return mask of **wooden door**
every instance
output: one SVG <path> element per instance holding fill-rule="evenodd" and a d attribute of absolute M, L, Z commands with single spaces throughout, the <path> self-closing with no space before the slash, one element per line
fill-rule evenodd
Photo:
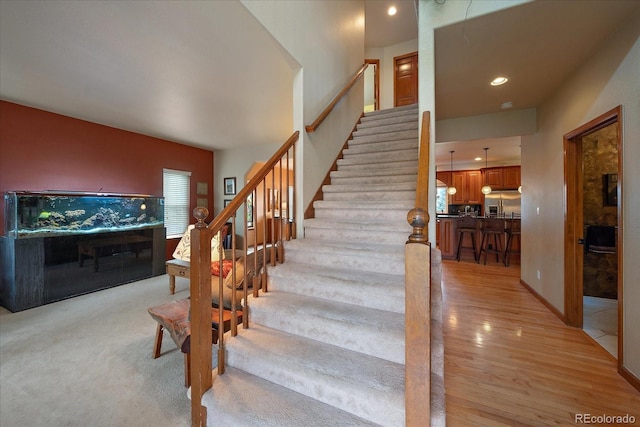
<path fill-rule="evenodd" d="M 396 107 L 418 103 L 418 53 L 414 52 L 403 56 L 394 57 L 394 106 Z"/>

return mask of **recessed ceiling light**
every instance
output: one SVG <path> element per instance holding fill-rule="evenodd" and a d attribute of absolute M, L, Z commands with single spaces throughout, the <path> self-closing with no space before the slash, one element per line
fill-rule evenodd
<path fill-rule="evenodd" d="M 513 107 L 513 102 L 509 101 L 502 103 L 501 106 L 502 109 L 509 109 Z"/>
<path fill-rule="evenodd" d="M 397 12 L 397 10 L 395 6 L 390 6 L 388 10 L 388 15 L 390 16 L 394 16 Z"/>
<path fill-rule="evenodd" d="M 493 79 L 490 84 L 493 86 L 498 86 L 504 84 L 508 81 L 508 78 L 506 77 L 500 76 Z"/>
<path fill-rule="evenodd" d="M 481 157 L 477 157 L 473 159 L 476 161 L 480 161 L 483 159 Z"/>

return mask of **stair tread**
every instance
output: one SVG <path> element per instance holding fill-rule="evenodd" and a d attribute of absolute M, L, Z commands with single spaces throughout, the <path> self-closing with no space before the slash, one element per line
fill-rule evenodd
<path fill-rule="evenodd" d="M 382 334 L 399 335 L 400 338 L 404 339 L 404 316 L 398 313 L 341 302 L 292 293 L 275 291 L 261 294 L 257 299 L 250 296 L 251 300 L 249 305 L 253 308 L 272 303 L 274 308 L 280 312 L 290 315 L 302 312 L 306 315 L 324 318 L 352 326 L 376 329 Z M 304 307 L 303 311 L 299 307 Z"/>
<path fill-rule="evenodd" d="M 402 218 L 397 224 L 387 220 L 376 221 L 346 220 L 339 220 L 316 218 L 304 219 L 304 227 L 308 227 L 334 229 L 345 229 L 363 231 L 381 231 L 406 233 L 412 230 L 411 226 Z"/>
<path fill-rule="evenodd" d="M 254 323 L 267 327 L 272 327 L 282 331 L 377 357 L 404 365 L 404 314 L 355 304 L 282 291 L 272 291 L 267 293 L 263 293 L 257 298 L 251 297 L 250 305 Z M 379 347 L 378 341 L 385 342 L 388 347 Z"/>
<path fill-rule="evenodd" d="M 303 425 L 310 427 L 322 427 L 331 425 L 350 426 L 375 426 L 379 425 L 352 414 L 256 376 L 232 367 L 227 367 L 226 373 L 215 377 L 212 388 L 203 395 L 202 404 L 208 408 L 209 425 L 260 427 L 266 426 L 281 427 L 298 427 Z M 261 396 L 265 398 L 255 398 Z"/>
<path fill-rule="evenodd" d="M 310 264 L 291 262 L 287 262 L 273 267 L 268 267 L 269 275 L 275 277 L 281 277 L 287 274 L 292 274 L 296 276 L 303 273 L 313 275 L 326 282 L 336 282 L 357 285 L 364 285 L 371 288 L 378 288 L 392 292 L 394 289 L 398 289 L 404 293 L 404 276 L 385 273 L 359 271 L 351 269 L 337 267 L 331 269 L 321 266 Z"/>
<path fill-rule="evenodd" d="M 405 290 L 404 275 L 371 272 L 339 267 L 330 268 L 302 262 L 294 262 L 290 261 L 269 269 L 269 290 L 294 293 L 353 304 L 400 313 L 404 313 L 404 300 Z"/>
<path fill-rule="evenodd" d="M 380 244 L 373 245 L 369 242 L 350 242 L 322 240 L 305 238 L 306 239 L 297 239 L 284 242 L 285 250 L 301 250 L 312 251 L 316 253 L 325 253 L 340 254 L 356 252 L 365 256 L 370 256 L 384 258 L 395 258 L 399 257 L 404 261 L 404 248 L 402 245 Z"/>
<path fill-rule="evenodd" d="M 265 379 L 284 385 L 297 392 L 303 393 L 344 410 L 349 410 L 359 416 L 369 413 L 368 419 L 377 418 L 390 418 L 389 425 L 399 425 L 398 421 L 404 422 L 404 365 L 311 339 L 294 335 L 257 325 L 253 325 L 250 329 L 242 329 L 234 339 L 227 342 L 227 358 L 229 366 L 243 369 L 254 375 L 259 374 Z"/>

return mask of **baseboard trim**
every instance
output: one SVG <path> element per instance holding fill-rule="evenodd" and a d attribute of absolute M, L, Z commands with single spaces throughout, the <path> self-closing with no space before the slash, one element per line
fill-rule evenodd
<path fill-rule="evenodd" d="M 567 324 L 565 316 L 556 308 L 552 305 L 543 297 L 529 285 L 524 281 L 520 278 L 520 284 L 532 294 L 536 298 L 548 309 L 557 317 L 564 323 Z"/>
<path fill-rule="evenodd" d="M 640 392 L 640 379 L 627 369 L 624 367 L 620 367 L 618 371 L 620 375 L 636 389 Z"/>

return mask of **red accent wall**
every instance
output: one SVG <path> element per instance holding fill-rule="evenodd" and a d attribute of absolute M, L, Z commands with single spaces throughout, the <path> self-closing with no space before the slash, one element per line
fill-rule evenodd
<path fill-rule="evenodd" d="M 209 187 L 208 205 L 213 208 L 213 152 L 73 118 L 0 100 L 0 192 L 18 190 L 30 191 L 53 190 L 148 194 L 161 197 L 163 193 L 163 168 L 191 171 L 191 209 L 196 207 L 196 182 L 207 182 Z M 4 235 L 4 201 L 0 199 L 0 235 Z M 177 241 L 167 241 L 167 259 L 176 247 Z"/>

